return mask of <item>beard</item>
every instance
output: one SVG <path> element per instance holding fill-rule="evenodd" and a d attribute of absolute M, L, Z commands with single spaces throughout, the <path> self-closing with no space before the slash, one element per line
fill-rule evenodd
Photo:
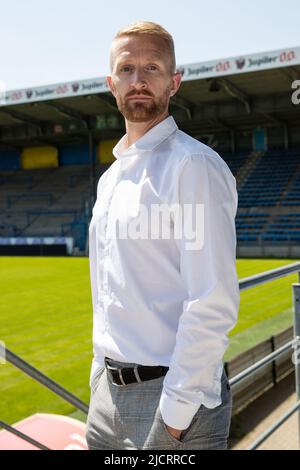
<path fill-rule="evenodd" d="M 159 116 L 168 108 L 170 93 L 170 87 L 168 87 L 160 97 L 156 98 L 151 96 L 151 100 L 143 102 L 138 102 L 132 101 L 119 97 L 117 99 L 117 104 L 119 110 L 127 121 L 134 122 L 147 122 L 154 119 Z M 148 93 L 143 92 L 140 94 L 150 96 Z M 136 92 L 133 94 L 138 95 Z"/>

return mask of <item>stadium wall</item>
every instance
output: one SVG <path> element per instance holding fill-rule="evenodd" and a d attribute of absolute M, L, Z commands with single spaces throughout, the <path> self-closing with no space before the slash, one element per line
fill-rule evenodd
<path fill-rule="evenodd" d="M 33 147 L 27 146 L 21 151 L 4 151 L 0 152 L 0 171 L 9 171 L 23 169 L 29 169 L 43 167 L 53 167 L 53 161 L 51 159 L 43 158 L 45 153 L 49 148 L 45 146 L 41 147 Z M 58 162 L 59 166 L 78 165 L 86 165 L 90 164 L 89 157 L 89 149 L 87 144 L 63 144 L 65 145 L 53 146 L 53 149 L 57 148 L 58 156 Z M 116 140 L 102 140 L 99 144 L 94 146 L 93 158 L 96 163 L 109 163 L 115 160 L 112 154 L 112 149 L 116 143 Z M 36 152 L 40 152 L 40 163 L 39 160 L 39 156 Z M 47 160 L 49 164 L 47 165 Z"/>
<path fill-rule="evenodd" d="M 82 144 L 71 144 L 67 145 L 62 145 L 58 147 L 59 151 L 59 158 L 60 166 L 73 165 L 84 165 L 89 164 L 89 152 L 88 145 Z M 94 151 L 94 159 L 96 156 L 96 151 Z"/>
<path fill-rule="evenodd" d="M 291 258 L 300 259 L 300 246 L 295 246 L 297 245 L 291 246 L 269 245 L 261 246 L 255 245 L 257 246 L 242 246 L 238 245 L 237 247 L 236 254 L 238 258 Z"/>
<path fill-rule="evenodd" d="M 6 171 L 17 170 L 21 168 L 20 161 L 20 153 L 17 151 L 3 151 L 1 152 L 0 153 L 0 171 Z"/>
<path fill-rule="evenodd" d="M 233 135 L 228 132 L 224 131 L 215 132 L 214 130 L 204 133 L 194 134 L 195 138 L 210 146 L 219 152 L 221 156 L 225 153 L 253 152 L 253 134 L 256 127 L 250 129 L 240 130 L 234 131 L 234 143 L 233 140 Z M 286 132 L 283 126 L 277 126 L 261 127 L 266 131 L 267 150 L 284 150 L 286 145 L 291 149 L 300 149 L 300 139 L 299 126 L 290 126 Z M 59 166 L 74 165 L 85 165 L 89 164 L 89 152 L 88 145 L 84 143 L 78 144 L 68 144 L 53 145 L 58 149 Z M 21 156 L 22 151 L 6 150 L 8 151 L 0 151 L 0 171 L 9 171 L 22 169 Z M 114 161 L 112 154 L 112 149 L 118 139 L 111 140 L 107 139 L 100 141 L 94 148 L 94 158 L 97 163 L 101 162 L 105 164 Z M 31 147 L 29 143 L 27 147 Z"/>

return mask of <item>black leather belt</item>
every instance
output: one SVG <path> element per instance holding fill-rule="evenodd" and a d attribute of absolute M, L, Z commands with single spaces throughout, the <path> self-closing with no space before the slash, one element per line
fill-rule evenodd
<path fill-rule="evenodd" d="M 165 375 L 169 369 L 169 367 L 163 366 L 151 366 L 137 365 L 134 367 L 123 367 L 118 365 L 114 365 L 112 359 L 105 357 L 104 362 L 105 362 L 105 366 L 110 375 L 113 384 L 121 386 L 125 386 L 131 383 L 140 383 L 145 381 L 154 379 Z"/>

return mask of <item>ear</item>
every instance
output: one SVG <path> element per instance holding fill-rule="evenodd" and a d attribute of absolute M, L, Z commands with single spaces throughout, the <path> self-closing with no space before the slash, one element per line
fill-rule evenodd
<path fill-rule="evenodd" d="M 107 76 L 106 78 L 106 82 L 110 90 L 114 97 L 115 97 L 115 87 L 111 76 Z"/>
<path fill-rule="evenodd" d="M 170 91 L 170 96 L 174 96 L 177 92 L 180 86 L 181 82 L 182 76 L 180 72 L 176 71 L 172 78 L 172 87 Z"/>

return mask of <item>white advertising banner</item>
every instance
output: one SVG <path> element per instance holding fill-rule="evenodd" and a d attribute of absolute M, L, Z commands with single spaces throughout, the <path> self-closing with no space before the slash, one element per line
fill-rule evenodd
<path fill-rule="evenodd" d="M 74 239 L 71 237 L 0 237 L 0 245 L 6 246 L 11 245 L 66 245 L 68 254 L 72 254 L 74 242 Z"/>
<path fill-rule="evenodd" d="M 295 47 L 275 51 L 239 56 L 235 57 L 179 66 L 178 69 L 181 72 L 183 81 L 186 81 L 244 73 L 290 66 L 300 64 L 300 47 Z M 104 77 L 97 78 L 43 86 L 18 90 L 4 91 L 3 86 L 0 98 L 0 106 L 4 106 L 22 103 L 42 101 L 54 99 L 103 93 L 109 91 Z"/>

